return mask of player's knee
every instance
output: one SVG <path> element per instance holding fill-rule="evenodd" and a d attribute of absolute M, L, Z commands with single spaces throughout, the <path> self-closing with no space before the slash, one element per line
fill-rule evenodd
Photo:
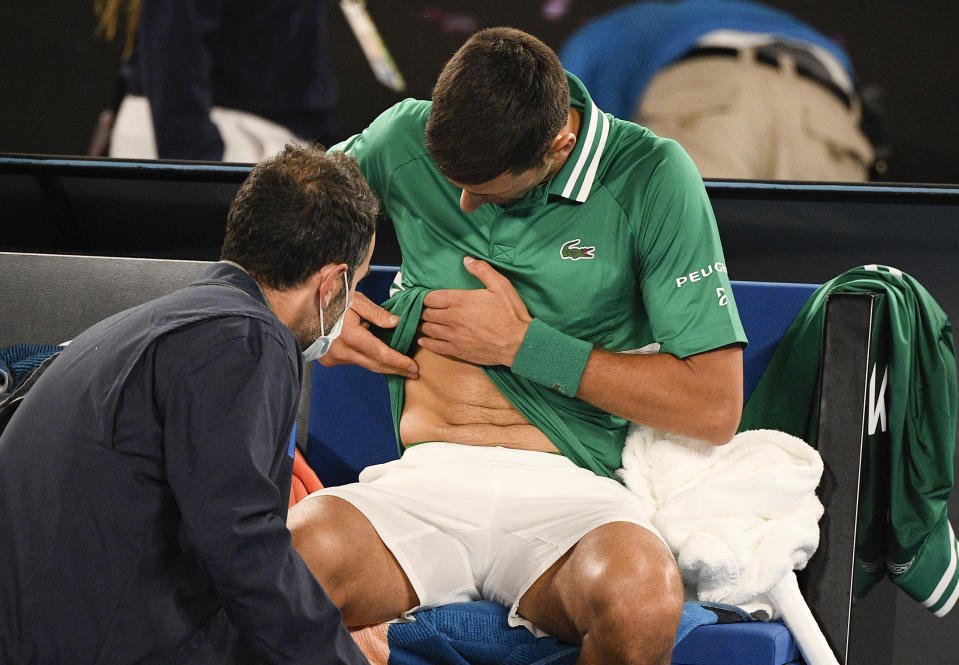
<path fill-rule="evenodd" d="M 590 592 L 590 609 L 593 617 L 599 618 L 614 619 L 613 626 L 621 623 L 672 626 L 674 632 L 682 611 L 683 595 L 681 578 L 674 562 L 670 559 L 666 561 L 648 562 L 638 566 L 609 566 L 605 580 L 595 582 Z"/>
<path fill-rule="evenodd" d="M 349 533 L 341 527 L 337 514 L 336 502 L 326 497 L 318 497 L 297 504 L 290 509 L 287 524 L 291 534 L 292 545 L 303 559 L 313 574 L 332 598 L 336 595 L 337 581 L 344 579 L 343 570 L 352 564 L 350 554 Z"/>
<path fill-rule="evenodd" d="M 603 643 L 600 650 L 606 654 L 605 662 L 654 665 L 669 663 L 683 604 L 682 587 L 673 566 L 664 565 L 657 571 L 652 571 L 647 567 L 642 575 L 625 571 L 615 575 L 604 594 L 596 598 L 593 604 L 594 611 L 588 633 L 589 639 Z"/>
<path fill-rule="evenodd" d="M 622 662 L 637 663 L 656 663 L 671 652 L 683 606 L 683 585 L 678 567 L 669 552 L 655 536 L 650 539 L 644 535 L 620 529 L 618 546 L 610 552 L 595 551 L 585 562 L 581 576 L 586 610 L 579 628 L 584 637 L 587 633 L 609 645 L 617 645 L 614 650 L 622 655 Z M 635 640 L 636 635 L 644 636 L 642 640 Z"/>

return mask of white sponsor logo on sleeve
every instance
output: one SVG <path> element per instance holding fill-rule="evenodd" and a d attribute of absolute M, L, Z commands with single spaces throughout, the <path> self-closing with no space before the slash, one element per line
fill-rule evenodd
<path fill-rule="evenodd" d="M 675 279 L 677 288 L 680 288 L 686 284 L 698 282 L 714 274 L 722 273 L 726 273 L 727 269 L 725 264 L 721 262 L 717 262 L 679 277 Z"/>

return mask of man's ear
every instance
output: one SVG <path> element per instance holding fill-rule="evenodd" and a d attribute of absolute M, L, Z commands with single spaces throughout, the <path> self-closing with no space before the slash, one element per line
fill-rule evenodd
<path fill-rule="evenodd" d="M 347 263 L 332 263 L 325 265 L 309 279 L 315 280 L 315 284 L 320 301 L 321 307 L 328 307 L 337 295 L 345 286 L 343 275 L 348 269 Z"/>
<path fill-rule="evenodd" d="M 554 161 L 558 161 L 565 160 L 571 153 L 576 144 L 577 138 L 575 133 L 570 131 L 565 126 L 556 136 L 549 149 L 548 153 Z"/>

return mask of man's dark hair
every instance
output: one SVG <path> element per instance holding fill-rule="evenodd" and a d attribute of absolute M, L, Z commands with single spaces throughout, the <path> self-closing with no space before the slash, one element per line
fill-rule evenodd
<path fill-rule="evenodd" d="M 264 285 L 277 290 L 283 290 L 299 286 L 311 275 L 330 263 L 347 263 L 350 278 L 366 257 L 375 228 L 378 202 L 351 156 L 336 152 L 327 153 L 320 147 L 298 147 L 290 145 L 274 157 L 256 165 L 241 186 L 229 210 L 221 258 L 239 264 Z"/>
<path fill-rule="evenodd" d="M 460 184 L 477 184 L 486 182 L 506 172 L 519 173 L 540 164 L 554 138 L 567 121 L 569 113 L 569 89 L 566 75 L 556 54 L 538 39 L 517 29 L 501 27 L 478 31 L 457 51 L 443 69 L 433 89 L 432 106 L 426 128 L 426 145 L 444 175 Z"/>

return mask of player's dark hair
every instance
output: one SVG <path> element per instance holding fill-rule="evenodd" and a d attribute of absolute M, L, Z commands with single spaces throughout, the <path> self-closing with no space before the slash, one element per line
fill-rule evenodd
<path fill-rule="evenodd" d="M 569 89 L 565 72 L 556 54 L 540 40 L 517 29 L 502 27 L 478 31 L 456 52 L 443 69 L 433 89 L 432 106 L 426 128 L 426 145 L 444 175 L 460 184 L 476 184 L 486 182 L 506 172 L 519 173 L 540 164 L 554 138 L 567 121 L 569 112 Z"/>

